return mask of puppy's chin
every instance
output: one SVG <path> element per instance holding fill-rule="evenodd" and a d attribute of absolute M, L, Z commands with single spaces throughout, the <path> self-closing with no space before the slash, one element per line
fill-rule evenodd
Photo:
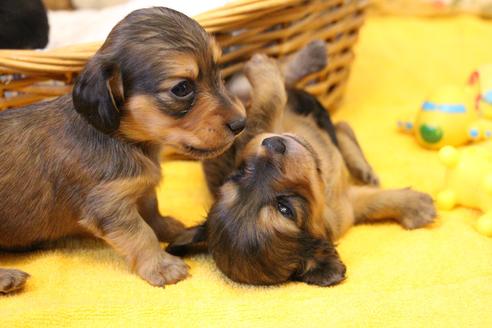
<path fill-rule="evenodd" d="M 182 154 L 198 160 L 202 160 L 216 157 L 220 155 L 226 151 L 232 145 L 233 141 L 225 144 L 221 146 L 214 148 L 204 148 L 198 147 L 188 144 L 172 145 L 178 152 Z"/>

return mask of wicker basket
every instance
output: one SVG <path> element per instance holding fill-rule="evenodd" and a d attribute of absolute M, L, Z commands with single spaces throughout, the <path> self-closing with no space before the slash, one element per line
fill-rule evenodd
<path fill-rule="evenodd" d="M 328 108 L 335 108 L 341 97 L 348 77 L 350 65 L 353 58 L 352 47 L 356 41 L 358 29 L 362 26 L 367 0 L 238 0 L 220 8 L 199 15 L 195 17 L 209 32 L 213 33 L 223 49 L 221 64 L 226 78 L 243 67 L 245 61 L 255 52 L 262 52 L 272 56 L 281 57 L 294 52 L 313 39 L 322 39 L 327 41 L 330 60 L 329 65 L 322 71 L 305 78 L 299 85 L 318 97 Z M 70 92 L 75 77 L 87 61 L 100 47 L 101 43 L 90 43 L 43 51 L 15 50 L 0 50 L 0 110 L 25 105 Z"/>

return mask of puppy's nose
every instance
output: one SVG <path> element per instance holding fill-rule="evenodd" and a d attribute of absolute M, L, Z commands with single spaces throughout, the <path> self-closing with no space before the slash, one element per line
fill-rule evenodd
<path fill-rule="evenodd" d="M 282 138 L 277 136 L 273 136 L 275 137 L 271 137 L 264 139 L 261 144 L 269 150 L 279 154 L 284 154 L 286 149 L 285 143 L 284 142 Z"/>
<path fill-rule="evenodd" d="M 244 118 L 240 118 L 242 119 L 238 119 L 227 124 L 228 128 L 236 135 L 243 131 L 246 125 L 246 119 Z"/>

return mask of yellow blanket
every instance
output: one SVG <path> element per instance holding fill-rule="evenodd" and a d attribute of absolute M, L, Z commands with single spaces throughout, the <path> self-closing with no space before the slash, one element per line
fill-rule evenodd
<path fill-rule="evenodd" d="M 10 296 L 0 296 L 0 327 L 72 326 L 77 327 L 189 327 L 231 327 L 238 326 L 261 327 L 402 327 L 492 327 L 492 240 L 477 233 L 472 227 L 478 212 L 461 209 L 441 214 L 437 223 L 429 228 L 408 232 L 393 223 L 356 227 L 343 237 L 338 248 L 348 268 L 348 279 L 341 285 L 331 288 L 314 287 L 299 283 L 267 288 L 247 287 L 230 283 L 217 270 L 208 256 L 198 256 L 187 260 L 191 268 L 192 277 L 178 284 L 161 289 L 152 287 L 129 271 L 123 261 L 107 246 L 95 241 L 70 241 L 62 243 L 57 249 L 25 254 L 0 254 L 0 266 L 20 268 L 32 275 L 24 292 Z M 443 178 L 443 169 L 438 162 L 436 153 L 419 148 L 411 137 L 396 133 L 395 122 L 402 108 L 418 107 L 427 92 L 440 83 L 462 83 L 477 65 L 492 61 L 492 23 L 466 16 L 436 20 L 409 18 L 370 18 L 362 31 L 355 61 L 343 106 L 335 115 L 336 120 L 348 120 L 355 129 L 368 156 L 386 187 L 411 186 L 434 194 Z M 188 225 L 202 220 L 210 203 L 199 164 L 187 162 L 173 162 L 164 164 L 165 181 L 160 189 L 161 212 L 183 219 Z"/>

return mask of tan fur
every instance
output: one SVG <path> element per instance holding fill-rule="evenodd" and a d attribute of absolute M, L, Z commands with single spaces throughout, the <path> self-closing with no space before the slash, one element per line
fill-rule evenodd
<path fill-rule="evenodd" d="M 46 8 L 52 10 L 67 10 L 72 9 L 74 8 L 71 0 L 43 0 L 43 2 Z"/>
<path fill-rule="evenodd" d="M 227 183 L 223 186 L 222 191 L 222 199 L 225 204 L 232 204 L 236 201 L 238 197 L 237 190 L 234 184 L 230 183 Z"/>
<path fill-rule="evenodd" d="M 433 221 L 435 214 L 432 198 L 427 194 L 415 191 L 410 189 L 384 190 L 368 186 L 354 186 L 350 188 L 349 192 L 357 224 L 371 221 L 386 220 L 390 218 L 395 220 L 408 229 L 414 229 L 428 224 Z"/>
<path fill-rule="evenodd" d="M 286 220 L 282 217 L 278 215 L 277 211 L 271 208 L 265 207 L 260 211 L 257 222 L 258 228 L 271 234 L 278 232 L 288 234 L 296 234 L 299 230 L 295 223 Z"/>
<path fill-rule="evenodd" d="M 197 60 L 194 56 L 187 54 L 183 54 L 178 52 L 174 54 L 170 53 L 166 59 L 166 69 L 170 78 L 164 81 L 160 85 L 160 89 L 163 90 L 173 87 L 173 79 L 185 79 L 196 80 L 198 77 L 200 69 L 198 65 Z"/>
<path fill-rule="evenodd" d="M 153 98 L 145 95 L 141 95 L 130 98 L 127 105 L 128 113 L 122 119 L 120 125 L 120 130 L 122 134 L 133 140 L 146 141 L 163 139 L 163 133 L 167 133 L 170 125 L 174 123 L 174 120 L 158 110 Z"/>
<path fill-rule="evenodd" d="M 346 165 L 352 176 L 359 183 L 377 186 L 379 185 L 379 180 L 364 156 L 353 131 L 349 125 L 345 122 L 340 122 L 335 125 L 337 138 L 339 145 L 339 150 L 343 157 Z"/>
<path fill-rule="evenodd" d="M 222 55 L 222 49 L 218 44 L 215 39 L 212 39 L 211 44 L 213 59 L 214 63 L 219 63 L 219 61 Z"/>

